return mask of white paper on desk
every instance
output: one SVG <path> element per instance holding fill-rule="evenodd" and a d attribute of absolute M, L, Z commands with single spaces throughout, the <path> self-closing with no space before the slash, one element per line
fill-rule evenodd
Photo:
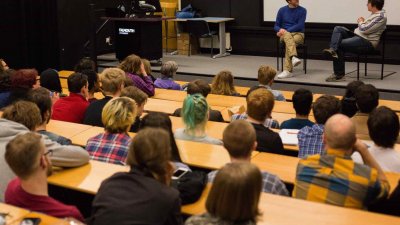
<path fill-rule="evenodd" d="M 300 130 L 292 129 L 282 129 L 279 133 L 280 136 L 284 145 L 298 145 L 298 140 L 297 135 L 299 131 Z"/>

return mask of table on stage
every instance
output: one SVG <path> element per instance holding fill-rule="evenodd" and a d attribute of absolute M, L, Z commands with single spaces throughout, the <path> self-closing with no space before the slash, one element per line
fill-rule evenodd
<path fill-rule="evenodd" d="M 169 19 L 169 21 L 184 22 L 188 21 L 189 20 L 203 20 L 209 23 L 214 23 L 219 25 L 219 45 L 220 43 L 219 50 L 220 50 L 219 54 L 213 56 L 214 60 L 216 58 L 227 56 L 230 55 L 226 50 L 226 22 L 235 20 L 233 19 L 235 18 L 215 17 L 204 17 L 200 18 L 190 18 L 180 19 L 182 18 Z"/>

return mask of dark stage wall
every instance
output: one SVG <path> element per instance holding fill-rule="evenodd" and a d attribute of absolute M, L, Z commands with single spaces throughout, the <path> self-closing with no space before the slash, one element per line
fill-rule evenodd
<path fill-rule="evenodd" d="M 228 24 L 228 29 L 231 33 L 231 41 L 234 54 L 241 54 L 275 56 L 276 52 L 276 37 L 273 28 L 273 23 L 269 23 L 263 22 L 263 0 L 181 0 L 181 6 L 184 7 L 191 3 L 193 7 L 200 9 L 203 16 L 209 16 L 232 17 L 236 20 Z M 309 58 L 322 59 L 322 49 L 327 48 L 329 43 L 331 32 L 336 24 L 307 24 L 306 25 L 306 42 L 309 47 Z M 391 63 L 400 64 L 400 35 L 400 26 L 388 26 L 386 62 Z M 341 24 L 353 29 L 356 24 Z M 284 0 L 281 4 L 284 5 Z"/>

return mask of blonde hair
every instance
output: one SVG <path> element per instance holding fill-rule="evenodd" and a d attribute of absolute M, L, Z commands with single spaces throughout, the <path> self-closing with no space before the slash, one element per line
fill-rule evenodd
<path fill-rule="evenodd" d="M 120 90 L 121 89 L 121 85 L 125 83 L 126 76 L 124 71 L 118 68 L 106 68 L 100 75 L 100 80 L 102 87 L 103 92 L 107 93 L 114 94 Z"/>
<path fill-rule="evenodd" d="M 144 68 L 145 70 L 147 75 L 151 75 L 152 73 L 150 61 L 146 59 L 141 59 L 142 64 L 143 62 Z M 138 72 L 141 73 L 141 72 L 142 71 Z"/>
<path fill-rule="evenodd" d="M 136 55 L 133 54 L 128 56 L 120 63 L 121 64 L 117 67 L 128 73 L 139 75 L 141 74 L 141 66 L 142 62 L 140 57 Z"/>
<path fill-rule="evenodd" d="M 271 113 L 273 109 L 274 105 L 274 97 L 272 93 L 268 90 L 265 88 L 259 88 L 249 93 L 246 100 L 247 102 L 247 112 L 248 116 L 258 121 L 264 121 Z"/>
<path fill-rule="evenodd" d="M 273 81 L 277 73 L 276 69 L 275 69 L 272 67 L 265 65 L 261 65 L 258 71 L 258 79 L 259 83 L 263 85 L 267 85 L 272 81 Z"/>
<path fill-rule="evenodd" d="M 134 100 L 127 97 L 121 97 L 110 100 L 104 107 L 102 113 L 102 122 L 104 126 L 106 131 L 112 133 L 123 133 L 127 131 L 135 120 L 137 113 L 137 106 Z"/>
<path fill-rule="evenodd" d="M 262 188 L 262 175 L 260 171 L 256 166 L 249 163 L 231 163 L 226 165 L 218 171 L 212 186 L 206 202 L 206 208 L 209 213 L 214 216 L 234 223 L 237 222 L 250 221 L 257 222 L 257 217 L 261 215 L 258 206 L 260 195 Z"/>
<path fill-rule="evenodd" d="M 211 94 L 226 95 L 233 95 L 237 93 L 234 87 L 233 82 L 234 78 L 231 72 L 226 70 L 222 70 L 224 71 L 219 72 L 214 78 L 211 85 Z"/>

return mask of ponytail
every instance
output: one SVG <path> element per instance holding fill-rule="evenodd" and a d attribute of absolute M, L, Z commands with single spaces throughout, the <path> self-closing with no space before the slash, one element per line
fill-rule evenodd
<path fill-rule="evenodd" d="M 208 104 L 205 98 L 200 94 L 195 94 L 193 95 L 188 95 L 185 99 L 183 103 L 182 115 L 184 123 L 185 123 L 186 129 L 191 130 L 195 129 L 197 125 L 198 125 L 207 121 L 208 117 L 208 111 L 209 109 Z"/>

